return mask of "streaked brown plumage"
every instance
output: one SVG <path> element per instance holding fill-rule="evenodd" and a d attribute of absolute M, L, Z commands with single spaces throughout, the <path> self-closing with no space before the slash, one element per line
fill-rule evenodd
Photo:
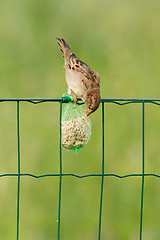
<path fill-rule="evenodd" d="M 67 44 L 63 38 L 57 38 L 57 41 L 60 46 L 60 50 L 62 51 L 64 57 L 65 63 L 66 80 L 68 85 L 68 89 L 67 94 L 74 96 L 74 101 L 76 105 L 77 99 L 77 98 L 72 92 L 72 91 L 85 102 L 86 114 L 88 116 L 98 108 L 100 103 L 100 80 L 98 74 L 97 74 L 86 64 L 80 60 L 74 55 L 70 49 L 69 45 Z"/>

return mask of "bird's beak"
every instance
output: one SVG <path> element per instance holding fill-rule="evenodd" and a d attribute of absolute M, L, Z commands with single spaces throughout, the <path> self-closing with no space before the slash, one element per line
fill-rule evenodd
<path fill-rule="evenodd" d="M 89 116 L 91 112 L 90 111 L 88 108 L 86 108 L 85 113 L 86 116 Z"/>

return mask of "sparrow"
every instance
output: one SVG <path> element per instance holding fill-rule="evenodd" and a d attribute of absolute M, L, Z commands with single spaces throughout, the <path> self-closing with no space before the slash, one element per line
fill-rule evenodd
<path fill-rule="evenodd" d="M 77 101 L 77 96 L 82 99 L 82 100 L 85 104 L 85 114 L 88 116 L 95 111 L 99 107 L 100 101 L 100 80 L 99 75 L 92 70 L 88 65 L 83 62 L 73 54 L 69 46 L 63 38 L 56 38 L 59 45 L 64 58 L 65 63 L 64 68 L 65 68 L 66 80 L 68 87 L 68 89 L 67 94 L 73 96 L 75 105 L 76 105 Z"/>

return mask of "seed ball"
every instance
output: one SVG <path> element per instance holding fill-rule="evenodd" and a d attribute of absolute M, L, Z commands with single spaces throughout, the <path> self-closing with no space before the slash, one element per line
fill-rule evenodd
<path fill-rule="evenodd" d="M 91 125 L 87 118 L 81 117 L 83 118 L 70 119 L 72 120 L 67 121 L 63 121 L 61 125 L 62 135 L 61 139 L 61 143 L 63 147 L 69 149 L 83 147 L 88 141 L 90 137 L 91 133 Z"/>

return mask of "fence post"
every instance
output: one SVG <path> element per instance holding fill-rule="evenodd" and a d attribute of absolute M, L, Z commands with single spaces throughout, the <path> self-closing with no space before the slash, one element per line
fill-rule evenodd
<path fill-rule="evenodd" d="M 60 144 L 59 142 L 60 146 L 60 150 L 59 148 L 60 152 L 60 172 L 59 187 L 59 199 L 58 214 L 58 221 L 57 219 L 58 223 L 58 240 L 60 240 L 60 222 L 61 206 L 61 196 L 62 180 L 62 155 L 61 140 L 61 127 L 62 111 L 62 100 L 60 103 L 60 122 L 59 126 L 60 126 L 59 130 L 60 140 Z"/>
<path fill-rule="evenodd" d="M 144 158 L 145 152 L 145 144 L 144 146 L 145 137 L 144 133 L 145 129 L 145 105 L 143 101 L 142 104 L 142 181 L 141 196 L 141 206 L 140 221 L 140 240 L 142 240 L 142 228 L 143 214 L 143 210 L 144 194 L 144 172 L 145 174 L 144 167 L 144 162 L 145 156 Z"/>
<path fill-rule="evenodd" d="M 17 101 L 17 137 L 18 153 L 18 182 L 17 197 L 17 240 L 19 239 L 19 213 L 20 205 L 19 207 L 20 193 L 20 136 L 19 121 L 20 123 L 19 116 L 19 101 Z"/>
<path fill-rule="evenodd" d="M 99 221 L 99 227 L 98 240 L 102 239 L 101 238 L 101 230 L 102 214 L 102 207 L 103 195 L 104 179 L 104 102 L 102 102 L 102 172 L 101 187 L 101 191 L 100 202 L 100 206 Z"/>

